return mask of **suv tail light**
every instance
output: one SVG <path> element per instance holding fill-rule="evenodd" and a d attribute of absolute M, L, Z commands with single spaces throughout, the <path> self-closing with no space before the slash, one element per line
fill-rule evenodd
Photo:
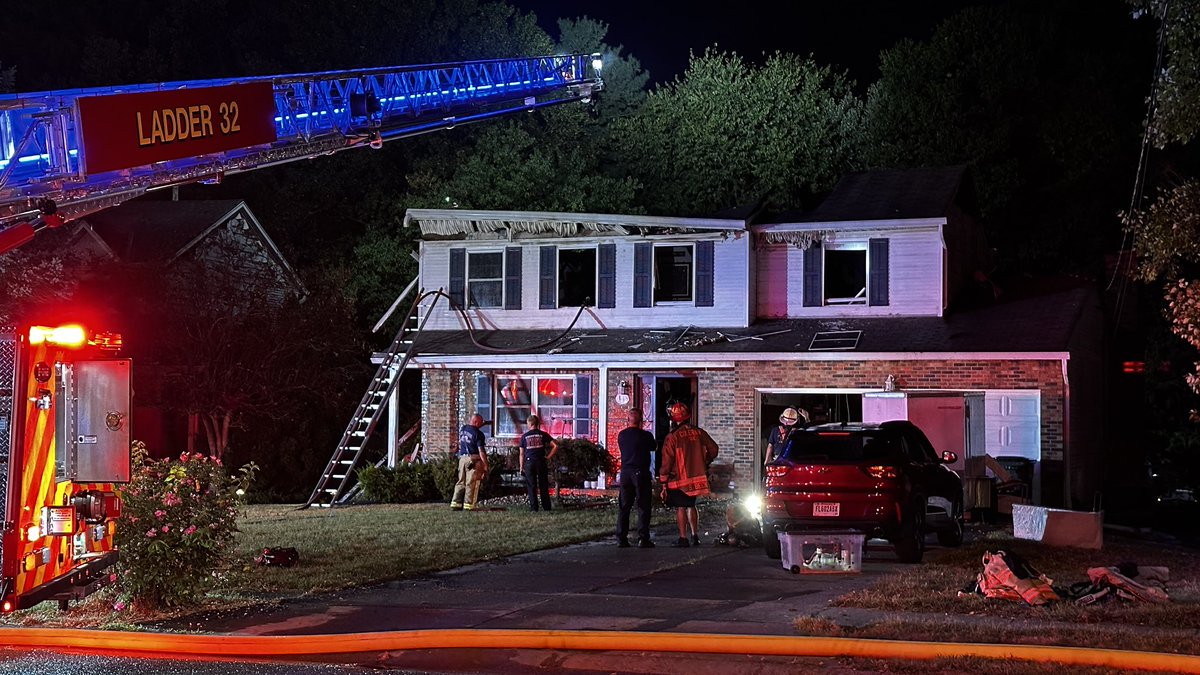
<path fill-rule="evenodd" d="M 874 478 L 883 479 L 894 479 L 898 477 L 898 472 L 896 466 L 876 465 L 872 466 L 862 467 L 863 472 Z"/>
<path fill-rule="evenodd" d="M 769 477 L 781 477 L 786 475 L 790 471 L 790 467 L 783 465 L 768 465 L 766 468 L 766 475 Z"/>

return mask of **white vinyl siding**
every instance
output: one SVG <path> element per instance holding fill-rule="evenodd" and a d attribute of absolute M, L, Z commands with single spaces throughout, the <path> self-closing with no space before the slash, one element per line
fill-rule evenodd
<path fill-rule="evenodd" d="M 787 246 L 787 315 L 791 318 L 890 316 L 940 316 L 942 312 L 942 269 L 943 248 L 938 230 L 933 227 L 916 230 L 890 231 L 886 230 L 860 231 L 837 237 L 834 246 L 860 245 L 865 249 L 870 238 L 886 238 L 889 242 L 889 300 L 886 306 L 873 306 L 864 304 L 803 307 L 804 250 L 794 246 Z M 761 269 L 758 287 L 760 295 L 759 306 L 764 308 L 763 289 L 777 282 L 766 277 Z M 869 272 L 872 263 L 869 258 L 866 264 Z"/>
<path fill-rule="evenodd" d="M 521 310 L 473 309 L 470 313 L 477 325 L 487 325 L 500 329 L 565 329 L 576 316 L 579 307 L 539 308 L 540 246 L 555 246 L 575 249 L 615 243 L 616 307 L 611 309 L 591 308 L 581 316 L 576 328 L 597 329 L 597 318 L 605 328 L 632 328 L 672 326 L 717 327 L 747 326 L 749 315 L 747 304 L 750 297 L 748 264 L 751 237 L 743 235 L 724 238 L 709 234 L 636 237 L 579 237 L 568 239 L 542 239 L 505 243 L 523 248 L 522 259 Z M 633 307 L 634 243 L 650 243 L 664 245 L 689 245 L 702 240 L 713 241 L 713 307 L 696 306 L 693 288 L 693 301 L 663 304 L 642 308 Z M 425 241 L 421 243 L 421 286 L 426 289 L 449 288 L 449 249 L 463 247 L 467 252 L 497 250 L 497 241 L 479 241 Z M 461 319 L 442 298 L 426 327 L 434 330 L 463 328 Z"/>

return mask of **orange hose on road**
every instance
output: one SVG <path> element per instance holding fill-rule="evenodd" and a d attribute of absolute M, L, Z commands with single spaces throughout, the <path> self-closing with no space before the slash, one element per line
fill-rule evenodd
<path fill-rule="evenodd" d="M 459 629 L 311 635 L 255 636 L 228 634 L 171 634 L 62 629 L 11 629 L 0 629 L 0 644 L 30 648 L 62 648 L 116 651 L 134 655 L 165 657 L 267 658 L 449 648 L 562 650 L 569 651 L 646 651 L 712 654 L 748 654 L 805 657 L 848 657 L 922 660 L 965 657 L 1020 660 L 1068 665 L 1200 674 L 1200 656 L 1073 647 L 931 642 L 843 638 L 597 631 L 484 630 Z"/>

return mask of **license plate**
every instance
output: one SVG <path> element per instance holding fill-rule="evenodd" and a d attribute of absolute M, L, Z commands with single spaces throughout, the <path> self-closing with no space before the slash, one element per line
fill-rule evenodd
<path fill-rule="evenodd" d="M 840 503 L 826 503 L 818 502 L 813 504 L 813 517 L 836 517 L 840 515 Z"/>

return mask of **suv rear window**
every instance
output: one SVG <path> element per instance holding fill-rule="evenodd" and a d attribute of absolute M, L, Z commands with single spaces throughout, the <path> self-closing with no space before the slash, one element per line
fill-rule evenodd
<path fill-rule="evenodd" d="M 791 434 L 780 458 L 796 462 L 811 462 L 815 460 L 852 461 L 881 459 L 893 455 L 896 447 L 894 435 L 880 432 L 821 432 L 804 431 Z"/>

